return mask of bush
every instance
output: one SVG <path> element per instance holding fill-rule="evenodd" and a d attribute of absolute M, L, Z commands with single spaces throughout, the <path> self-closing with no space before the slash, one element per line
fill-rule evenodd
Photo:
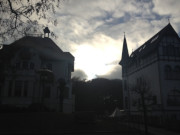
<path fill-rule="evenodd" d="M 0 113 L 11 113 L 18 112 L 22 112 L 24 108 L 17 107 L 12 105 L 0 105 Z"/>
<path fill-rule="evenodd" d="M 30 105 L 29 104 L 28 111 L 31 112 L 40 112 L 43 111 L 48 112 L 51 110 L 49 108 L 39 103 L 34 103 Z"/>

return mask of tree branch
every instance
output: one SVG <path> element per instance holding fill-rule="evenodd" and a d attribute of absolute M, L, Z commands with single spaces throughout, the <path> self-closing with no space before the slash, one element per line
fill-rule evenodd
<path fill-rule="evenodd" d="M 12 4 L 10 0 L 8 0 L 9 6 L 12 13 L 14 13 L 16 18 L 15 23 L 15 29 L 16 27 L 18 14 L 12 7 Z"/>

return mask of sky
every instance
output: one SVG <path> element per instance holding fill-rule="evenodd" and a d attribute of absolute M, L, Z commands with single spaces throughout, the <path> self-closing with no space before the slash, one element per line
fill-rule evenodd
<path fill-rule="evenodd" d="M 129 54 L 140 46 L 158 32 L 170 22 L 173 27 L 178 34 L 180 34 L 180 13 L 179 15 L 180 0 L 111 0 L 61 0 L 60 9 L 56 10 L 56 14 L 49 14 L 53 17 L 57 18 L 58 24 L 55 26 L 48 24 L 49 29 L 55 33 L 58 37 L 57 39 L 53 39 L 56 43 L 62 50 L 66 52 L 70 52 L 75 58 L 74 66 L 75 70 L 72 74 L 72 77 L 78 77 L 82 79 L 91 80 L 91 79 L 101 77 L 111 79 L 122 79 L 121 66 L 118 64 L 121 59 L 123 41 L 124 37 L 124 32 L 126 37 L 129 53 Z"/>
<path fill-rule="evenodd" d="M 75 71 L 72 75 L 80 78 L 90 80 L 94 78 L 101 77 L 112 79 L 121 79 L 121 66 L 118 64 L 121 58 L 123 41 L 124 37 L 124 31 L 126 37 L 129 53 L 136 49 L 149 39 L 164 27 L 170 22 L 178 34 L 180 33 L 180 13 L 179 15 L 180 0 L 112 0 L 64 0 L 61 5 L 61 9 L 57 11 L 56 16 L 58 20 L 58 26 L 52 30 L 59 36 L 56 42 L 60 47 L 63 51 L 69 51 L 75 58 Z"/>

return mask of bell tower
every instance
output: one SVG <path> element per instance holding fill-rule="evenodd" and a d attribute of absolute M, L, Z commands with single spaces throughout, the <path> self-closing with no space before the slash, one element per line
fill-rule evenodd
<path fill-rule="evenodd" d="M 127 67 L 129 56 L 127 45 L 125 34 L 124 35 L 124 39 L 123 43 L 122 54 L 121 61 L 119 63 L 122 67 L 122 76 L 123 92 L 123 106 L 124 110 L 128 110 L 129 108 L 129 101 L 128 103 L 129 99 L 128 88 L 127 84 L 128 86 L 127 81 L 128 81 L 127 72 Z"/>
<path fill-rule="evenodd" d="M 119 63 L 122 67 L 122 76 L 123 78 L 126 72 L 126 68 L 128 59 L 129 59 L 129 55 L 127 45 L 125 34 L 124 33 L 124 38 L 123 45 L 122 54 L 121 61 Z"/>
<path fill-rule="evenodd" d="M 47 33 L 49 38 L 49 35 L 50 31 L 48 27 L 45 27 L 45 29 L 43 29 L 44 32 L 44 36 L 45 38 Z"/>

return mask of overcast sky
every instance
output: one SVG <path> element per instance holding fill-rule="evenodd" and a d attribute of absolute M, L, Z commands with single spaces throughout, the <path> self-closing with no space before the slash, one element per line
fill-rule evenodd
<path fill-rule="evenodd" d="M 118 64 L 121 58 L 122 49 L 124 33 L 124 31 L 126 36 L 128 47 L 129 53 L 130 53 L 154 35 L 164 27 L 168 24 L 168 18 L 176 31 L 179 35 L 180 29 L 180 13 L 179 15 L 180 7 L 180 0 L 65 0 L 62 2 L 61 9 L 57 12 L 56 16 L 58 20 L 58 26 L 53 30 L 59 37 L 55 42 L 59 45 L 62 50 L 71 52 L 75 58 L 75 71 L 72 76 L 78 76 L 84 79 L 90 79 L 98 77 L 104 77 L 112 79 L 117 79 L 121 78 L 121 66 Z"/>

